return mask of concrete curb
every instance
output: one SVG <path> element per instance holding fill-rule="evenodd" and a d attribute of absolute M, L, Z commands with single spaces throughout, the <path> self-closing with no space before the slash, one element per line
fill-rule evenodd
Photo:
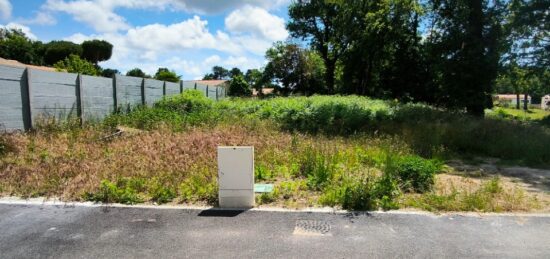
<path fill-rule="evenodd" d="M 424 211 L 394 210 L 390 211 L 354 211 L 340 210 L 329 207 L 317 208 L 292 209 L 273 207 L 261 207 L 249 209 L 233 208 L 221 208 L 209 206 L 175 205 L 162 205 L 146 204 L 130 205 L 114 203 L 107 204 L 88 202 L 67 202 L 54 198 L 49 199 L 45 198 L 34 198 L 24 199 L 17 197 L 2 197 L 0 200 L 0 205 L 46 206 L 66 207 L 68 208 L 75 207 L 97 207 L 120 208 L 158 209 L 179 210 L 183 209 L 186 210 L 243 210 L 263 212 L 301 213 L 319 213 L 342 214 L 389 215 L 421 215 L 435 217 L 462 216 L 483 218 L 484 217 L 500 217 L 504 216 L 517 217 L 546 217 L 550 218 L 550 213 L 490 213 L 468 212 L 455 212 L 435 213 Z"/>

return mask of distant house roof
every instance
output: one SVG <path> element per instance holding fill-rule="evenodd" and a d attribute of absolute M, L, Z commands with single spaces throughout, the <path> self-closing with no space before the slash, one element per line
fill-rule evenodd
<path fill-rule="evenodd" d="M 263 95 L 267 95 L 273 93 L 275 89 L 273 88 L 262 88 L 262 93 Z M 258 95 L 258 91 L 255 89 L 253 89 L 253 93 L 252 94 L 253 96 L 257 96 Z"/>
<path fill-rule="evenodd" d="M 216 86 L 224 84 L 229 81 L 227 80 L 192 80 L 192 82 L 199 84 L 212 86 Z"/>
<path fill-rule="evenodd" d="M 2 58 L 0 58 L 0 65 L 11 66 L 13 67 L 30 68 L 46 71 L 50 71 L 55 72 L 56 70 L 55 68 L 42 66 L 37 66 L 25 64 L 15 60 L 10 60 Z"/>

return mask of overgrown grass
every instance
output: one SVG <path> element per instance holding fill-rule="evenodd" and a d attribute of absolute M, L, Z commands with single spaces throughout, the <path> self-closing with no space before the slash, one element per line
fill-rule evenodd
<path fill-rule="evenodd" d="M 458 188 L 452 185 L 444 190 L 440 190 L 420 195 L 406 197 L 403 203 L 404 205 L 430 211 L 467 211 L 490 212 L 521 211 L 528 211 L 539 206 L 536 198 L 528 196 L 522 189 L 516 188 L 505 188 L 499 178 L 496 177 L 491 179 L 483 181 L 478 185 L 471 189 L 467 188 Z"/>
<path fill-rule="evenodd" d="M 215 102 L 194 91 L 187 91 L 182 95 L 165 99 L 151 107 L 138 107 L 130 111 L 114 114 L 100 123 L 83 127 L 45 123 L 39 130 L 27 135 L 3 135 L 2 143 L 12 143 L 19 148 L 5 151 L 0 163 L 0 191 L 5 195 L 36 196 L 57 196 L 65 199 L 128 203 L 151 202 L 202 203 L 217 204 L 216 149 L 218 145 L 255 145 L 255 177 L 257 182 L 275 183 L 275 192 L 257 195 L 257 204 L 277 204 L 290 207 L 313 206 L 331 206 L 354 210 L 391 209 L 410 206 L 431 210 L 484 210 L 481 206 L 457 205 L 474 203 L 478 200 L 491 201 L 500 196 L 483 196 L 485 192 L 465 195 L 459 188 L 456 193 L 440 193 L 435 187 L 437 173 L 441 171 L 444 159 L 457 156 L 489 156 L 533 165 L 546 166 L 550 163 L 550 141 L 548 129 L 534 125 L 528 125 L 494 119 L 473 118 L 459 112 L 451 112 L 422 105 L 406 105 L 354 96 L 327 96 L 276 98 L 267 100 L 235 99 Z M 143 130 L 107 138 L 119 124 Z M 486 211 L 495 211 L 500 207 L 486 205 Z M 406 197 L 420 197 L 412 200 Z"/>

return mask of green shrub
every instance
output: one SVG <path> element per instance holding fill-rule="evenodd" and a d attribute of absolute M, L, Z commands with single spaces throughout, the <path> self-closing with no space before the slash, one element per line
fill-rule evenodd
<path fill-rule="evenodd" d="M 163 184 L 157 179 L 153 179 L 148 185 L 148 192 L 152 200 L 160 204 L 169 202 L 173 200 L 176 196 L 176 194 L 175 190 L 171 187 L 165 184 Z"/>
<path fill-rule="evenodd" d="M 425 192 L 431 190 L 435 181 L 435 174 L 441 170 L 441 163 L 437 161 L 425 159 L 418 156 L 411 155 L 398 158 L 393 168 L 400 182 L 401 188 L 405 190 L 409 190 L 417 192 Z"/>
<path fill-rule="evenodd" d="M 83 199 L 96 202 L 112 203 L 133 204 L 143 202 L 143 200 L 138 193 L 143 190 L 144 180 L 140 179 L 123 178 L 114 183 L 107 180 L 102 180 L 99 189 L 96 193 L 86 193 Z"/>
<path fill-rule="evenodd" d="M 104 125 L 113 129 L 117 125 L 126 125 L 135 128 L 147 130 L 155 129 L 162 125 L 169 125 L 172 129 L 178 130 L 182 128 L 185 119 L 177 112 L 157 108 L 139 107 L 127 114 L 114 114 L 108 117 L 104 121 Z"/>
<path fill-rule="evenodd" d="M 307 178 L 307 183 L 310 189 L 315 190 L 320 190 L 324 188 L 328 183 L 331 179 L 334 173 L 337 163 L 336 155 L 321 151 L 315 150 L 311 148 L 306 148 L 301 156 L 301 175 Z"/>
<path fill-rule="evenodd" d="M 180 186 L 180 194 L 182 198 L 182 201 L 192 202 L 195 201 L 205 201 L 210 204 L 215 204 L 217 201 L 217 182 L 213 181 L 204 175 L 200 174 L 195 174 L 188 177 Z"/>
<path fill-rule="evenodd" d="M 166 111 L 170 111 L 177 112 L 181 114 L 186 114 L 194 112 L 200 112 L 211 109 L 214 101 L 205 96 L 203 92 L 196 90 L 185 90 L 182 94 L 164 98 L 155 104 L 155 107 Z"/>

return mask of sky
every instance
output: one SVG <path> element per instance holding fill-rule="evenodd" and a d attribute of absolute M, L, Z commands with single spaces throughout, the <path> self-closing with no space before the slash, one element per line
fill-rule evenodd
<path fill-rule="evenodd" d="M 288 18 L 287 10 L 290 0 L 0 0 L 0 26 L 21 29 L 32 39 L 47 42 L 53 40 L 66 40 L 78 43 L 90 39 L 100 39 L 109 41 L 114 46 L 112 59 L 99 63 L 104 68 L 114 68 L 124 73 L 129 70 L 138 67 L 150 74 L 154 74 L 159 67 L 166 67 L 175 71 L 185 79 L 199 79 L 211 70 L 212 65 L 220 65 L 227 68 L 238 67 L 244 71 L 250 68 L 259 68 L 265 65 L 264 52 L 276 41 L 284 41 L 290 35 L 285 27 Z"/>

